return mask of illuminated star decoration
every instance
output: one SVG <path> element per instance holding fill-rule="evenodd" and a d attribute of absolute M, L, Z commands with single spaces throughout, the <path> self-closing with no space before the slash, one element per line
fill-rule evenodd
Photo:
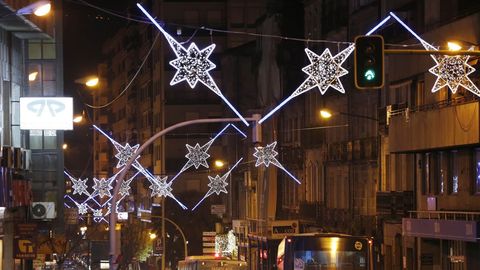
<path fill-rule="evenodd" d="M 247 127 L 249 124 L 246 120 L 226 98 L 222 93 L 211 76 L 209 72 L 216 67 L 215 64 L 208 59 L 215 47 L 215 43 L 201 50 L 197 47 L 195 43 L 191 43 L 187 49 L 178 42 L 160 26 L 156 20 L 139 4 L 137 3 L 138 7 L 161 32 L 166 38 L 177 58 L 174 60 L 170 61 L 170 65 L 174 67 L 177 71 L 169 85 L 174 85 L 183 81 L 187 81 L 190 87 L 194 88 L 199 81 L 221 98 L 242 121 Z"/>
<path fill-rule="evenodd" d="M 102 216 L 96 216 L 94 219 L 95 222 L 109 222 L 106 218 L 110 213 L 111 190 L 114 188 L 111 185 L 116 177 L 121 171 L 120 171 L 108 179 L 102 178 L 100 179 L 94 178 L 93 193 L 88 192 L 88 188 L 83 186 L 83 184 L 77 183 L 83 192 L 81 194 L 78 189 L 77 192 L 72 192 L 72 196 L 68 194 L 64 195 L 64 205 L 68 208 L 76 207 L 80 216 L 80 219 L 85 218 L 81 215 L 85 215 L 89 212 L 97 212 L 97 214 L 103 213 Z M 136 172 L 131 178 L 123 181 L 119 192 L 121 196 L 117 202 L 117 209 L 121 202 L 129 193 L 130 188 L 129 185 L 140 172 Z M 65 171 L 65 173 L 72 181 L 76 179 Z M 87 179 L 81 181 L 86 185 Z M 102 211 L 108 206 L 107 212 Z M 101 202 L 96 198 L 96 197 L 100 198 Z M 73 201 L 74 206 L 70 205 Z M 84 195 L 86 196 L 79 196 Z"/>
<path fill-rule="evenodd" d="M 184 165 L 180 171 L 171 179 L 171 183 L 182 173 L 188 169 L 193 166 L 197 169 L 201 166 L 206 167 L 204 168 L 209 168 L 207 161 L 206 160 L 211 156 L 207 152 L 216 139 L 221 135 L 231 126 L 237 130 L 242 136 L 246 137 L 246 134 L 244 133 L 232 124 L 228 124 L 211 139 L 208 142 L 201 146 L 198 143 L 193 147 L 187 143 L 186 146 L 188 152 L 185 156 L 188 160 Z"/>
<path fill-rule="evenodd" d="M 80 203 L 82 204 L 77 204 L 78 212 L 81 215 L 87 214 L 88 212 L 88 206 L 84 203 Z"/>
<path fill-rule="evenodd" d="M 172 190 L 171 186 L 173 181 L 167 182 L 167 176 L 163 177 L 157 176 L 155 177 L 156 181 L 151 184 L 149 188 L 151 189 L 151 197 L 159 196 L 160 197 L 169 197 L 176 201 L 184 210 L 189 209 L 184 205 L 172 194 Z"/>
<path fill-rule="evenodd" d="M 93 188 L 95 192 L 94 193 L 96 192 L 100 198 L 102 198 L 106 196 L 111 197 L 111 192 L 112 186 L 110 180 L 111 179 L 100 178 L 102 179 L 93 178 L 95 184 L 94 184 Z"/>
<path fill-rule="evenodd" d="M 267 167 L 271 164 L 275 165 L 277 167 L 282 170 L 286 173 L 294 180 L 299 184 L 301 184 L 301 182 L 282 165 L 275 157 L 279 154 L 274 149 L 276 146 L 277 142 L 276 141 L 264 147 L 260 146 L 259 147 L 255 147 L 255 151 L 257 151 L 252 155 L 257 158 L 257 160 L 255 166 L 257 167 L 263 164 Z"/>
<path fill-rule="evenodd" d="M 118 160 L 118 162 L 116 168 L 120 168 L 126 165 L 131 156 L 138 150 L 139 146 L 139 144 L 133 146 L 133 147 L 126 143 L 127 144 L 123 147 L 118 148 L 117 150 L 119 150 L 117 154 L 115 156 Z"/>
<path fill-rule="evenodd" d="M 469 55 L 435 55 L 431 54 L 432 59 L 435 61 L 436 65 L 429 70 L 433 75 L 437 76 L 437 78 L 432 89 L 432 93 L 436 92 L 446 86 L 450 89 L 452 93 L 456 93 L 460 85 L 467 90 L 480 97 L 480 91 L 476 85 L 471 80 L 468 76 L 476 70 L 468 64 Z M 393 17 L 404 27 L 418 39 L 426 50 L 439 50 L 424 40 L 401 20 L 394 13 L 390 12 L 391 16 Z"/>
<path fill-rule="evenodd" d="M 318 55 L 307 48 L 304 49 L 311 64 L 301 70 L 309 76 L 306 79 L 293 93 L 257 122 L 261 124 L 278 110 L 295 97 L 317 87 L 322 95 L 331 87 L 340 92 L 341 93 L 346 93 L 339 78 L 349 73 L 346 69 L 341 66 L 348 57 L 353 51 L 354 51 L 355 45 L 351 44 L 333 57 L 328 48 L 324 50 L 322 54 Z M 370 35 L 390 19 L 390 15 L 368 32 L 366 35 Z"/>
<path fill-rule="evenodd" d="M 209 167 L 206 161 L 206 159 L 210 157 L 210 156 L 207 152 L 211 144 L 206 144 L 202 146 L 201 146 L 197 143 L 194 147 L 190 146 L 191 145 L 186 144 L 187 149 L 189 153 L 184 156 L 190 161 L 188 162 L 192 163 L 196 170 L 201 165 L 207 168 Z"/>
<path fill-rule="evenodd" d="M 87 188 L 88 188 L 86 182 L 87 182 L 87 178 L 83 180 L 79 178 L 78 180 L 66 172 L 65 173 L 70 179 L 73 184 L 72 186 L 73 190 L 73 195 L 77 194 L 79 195 L 86 194 L 84 195 L 89 195 Z"/>
<path fill-rule="evenodd" d="M 132 147 L 128 143 L 124 146 L 121 145 L 102 130 L 95 125 L 92 126 L 96 129 L 106 137 L 107 137 L 114 146 L 118 153 L 114 156 L 119 160 L 117 168 L 121 168 L 125 166 L 139 148 L 138 144 Z M 154 187 L 161 186 L 161 183 L 159 183 L 159 179 L 141 165 L 138 160 L 139 156 L 133 161 L 132 165 L 139 173 L 143 174 L 150 183 L 150 187 Z M 128 193 L 129 189 L 126 189 L 125 183 L 122 183 L 119 193 L 125 197 L 124 193 Z M 169 197 L 173 199 L 184 209 L 188 208 L 172 195 L 171 191 Z M 132 179 L 127 183 L 129 184 L 134 179 Z M 152 188 L 152 192 L 154 191 Z"/>
<path fill-rule="evenodd" d="M 214 177 L 208 176 L 210 182 L 208 185 L 210 188 L 206 194 L 204 196 L 192 209 L 192 211 L 196 209 L 206 198 L 213 194 L 221 195 L 219 194 L 222 193 L 228 193 L 226 189 L 227 185 L 228 187 L 227 179 L 230 175 L 233 169 L 241 162 L 243 158 L 240 158 L 229 170 L 229 171 L 222 176 L 217 175 Z"/>

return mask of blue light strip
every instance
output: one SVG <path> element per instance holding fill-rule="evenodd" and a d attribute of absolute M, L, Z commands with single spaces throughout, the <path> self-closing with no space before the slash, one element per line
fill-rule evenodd
<path fill-rule="evenodd" d="M 392 16 L 388 16 L 378 24 L 368 32 L 365 34 L 368 36 L 370 35 L 377 30 L 387 22 L 391 17 Z"/>
<path fill-rule="evenodd" d="M 247 135 L 236 126 L 237 125 L 231 124 L 231 126 L 235 128 L 244 138 L 247 138 Z"/>
<path fill-rule="evenodd" d="M 390 15 L 396 20 L 406 29 L 420 41 L 423 43 L 423 42 L 428 43 L 425 41 L 409 27 L 398 17 L 392 12 L 390 12 Z"/>

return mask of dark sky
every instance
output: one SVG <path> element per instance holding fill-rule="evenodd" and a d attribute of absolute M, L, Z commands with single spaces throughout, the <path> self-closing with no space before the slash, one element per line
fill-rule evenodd
<path fill-rule="evenodd" d="M 85 108 L 79 96 L 82 95 L 85 99 L 91 90 L 80 84 L 74 83 L 75 79 L 81 78 L 89 75 L 96 74 L 97 66 L 103 60 L 101 50 L 103 43 L 110 37 L 121 27 L 127 23 L 126 19 L 121 18 L 109 15 L 99 9 L 106 9 L 121 14 L 126 15 L 127 6 L 135 6 L 136 1 L 98 0 L 88 0 L 87 3 L 93 4 L 99 8 L 91 7 L 82 3 L 82 0 L 67 0 L 62 3 L 64 3 L 64 16 L 63 20 L 64 34 L 63 46 L 64 54 L 64 90 L 65 96 L 72 96 L 74 99 L 74 113 L 79 113 Z M 90 124 L 84 123 L 83 125 L 74 125 L 74 131 L 65 131 L 65 141 L 69 146 L 65 153 L 65 168 L 76 177 L 92 177 L 91 159 L 93 155 L 91 150 L 93 130 Z"/>
<path fill-rule="evenodd" d="M 64 61 L 65 85 L 67 86 L 76 79 L 96 72 L 96 66 L 101 60 L 101 49 L 104 42 L 109 37 L 120 27 L 126 24 L 127 20 L 122 18 L 116 17 L 108 14 L 99 9 L 82 4 L 82 1 L 76 0 L 68 0 L 64 2 Z M 89 0 L 88 3 L 92 3 L 99 8 L 126 15 L 126 7 L 130 5 L 135 5 L 135 1 L 97 0 Z"/>

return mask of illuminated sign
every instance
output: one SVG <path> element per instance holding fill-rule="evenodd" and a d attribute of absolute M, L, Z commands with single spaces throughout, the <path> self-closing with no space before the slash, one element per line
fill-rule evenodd
<path fill-rule="evenodd" d="M 73 99 L 69 97 L 25 97 L 20 99 L 20 129 L 25 130 L 73 130 Z"/>

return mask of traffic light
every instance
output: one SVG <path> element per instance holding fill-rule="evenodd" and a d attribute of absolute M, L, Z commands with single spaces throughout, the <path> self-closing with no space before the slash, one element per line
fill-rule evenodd
<path fill-rule="evenodd" d="M 376 35 L 372 35 L 370 36 L 357 36 L 355 40 L 354 66 L 355 72 L 355 86 L 359 89 L 374 89 L 383 87 L 384 83 L 384 41 L 382 36 Z"/>

